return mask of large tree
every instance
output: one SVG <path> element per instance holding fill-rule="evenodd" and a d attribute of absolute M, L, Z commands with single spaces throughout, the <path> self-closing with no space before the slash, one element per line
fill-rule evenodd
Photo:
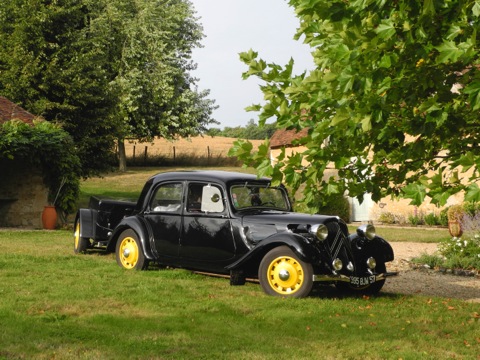
<path fill-rule="evenodd" d="M 111 160 L 116 141 L 128 137 L 150 139 L 156 136 L 170 137 L 200 131 L 211 122 L 212 101 L 207 99 L 208 92 L 197 92 L 194 80 L 188 73 L 195 66 L 190 60 L 190 50 L 199 44 L 202 34 L 189 0 L 62 0 L 58 1 L 40 0 L 10 0 L 0 3 L 0 93 L 47 120 L 60 122 L 73 137 L 82 163 L 82 175 L 88 175 L 104 168 Z"/>
<path fill-rule="evenodd" d="M 283 180 L 295 189 L 305 184 L 305 201 L 313 211 L 318 207 L 318 197 L 344 192 L 362 199 L 364 193 L 371 193 L 374 201 L 388 195 L 410 198 L 413 204 L 421 204 L 427 196 L 434 203 L 443 205 L 450 195 L 465 189 L 466 200 L 480 201 L 480 190 L 474 181 L 479 180 L 480 162 L 480 70 L 478 41 L 480 1 L 424 0 L 390 1 L 378 0 L 338 1 L 324 0 L 289 0 L 301 22 L 295 37 L 310 45 L 316 66 L 312 71 L 297 76 L 292 73 L 293 60 L 284 67 L 264 62 L 255 51 L 243 52 L 240 57 L 249 67 L 244 76 L 258 76 L 264 83 L 261 88 L 267 103 L 249 108 L 259 112 L 260 124 L 273 117 L 279 129 L 309 129 L 308 135 L 297 142 L 308 149 L 292 157 L 281 156 L 273 167 L 266 156 L 268 145 L 261 147 L 259 153 L 251 153 L 249 143 L 238 142 L 231 152 L 258 169 L 260 175 L 271 175 L 277 181 Z M 336 168 L 338 176 L 323 178 L 327 168 Z M 313 165 L 306 169 L 300 164 L 303 158 Z"/>

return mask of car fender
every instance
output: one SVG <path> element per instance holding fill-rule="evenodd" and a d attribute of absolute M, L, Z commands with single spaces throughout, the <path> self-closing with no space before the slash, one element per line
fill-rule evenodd
<path fill-rule="evenodd" d="M 96 220 L 97 216 L 97 211 L 92 209 L 80 209 L 77 213 L 75 221 L 80 223 L 80 232 L 79 236 L 82 238 L 95 239 Z"/>
<path fill-rule="evenodd" d="M 142 219 L 136 216 L 131 216 L 123 219 L 120 222 L 113 231 L 109 241 L 107 245 L 107 252 L 115 252 L 116 246 L 118 239 L 122 232 L 128 229 L 135 231 L 139 238 L 145 257 L 150 260 L 155 259 L 150 245 L 150 240 L 152 236 L 152 233 L 147 223 Z"/>
<path fill-rule="evenodd" d="M 284 232 L 275 234 L 259 242 L 254 248 L 239 259 L 225 268 L 228 270 L 237 270 L 244 267 L 252 262 L 260 262 L 267 252 L 276 247 L 281 246 L 287 246 L 303 261 L 311 263 L 317 262 L 320 257 L 319 251 L 304 237 L 298 234 Z"/>
<path fill-rule="evenodd" d="M 368 240 L 356 234 L 353 234 L 349 236 L 352 245 L 359 244 L 361 245 L 356 247 L 358 248 L 361 247 L 363 251 L 367 251 L 372 253 L 375 257 L 375 258 L 383 260 L 386 263 L 394 260 L 394 252 L 392 247 L 386 240 L 381 237 L 377 235 L 372 241 L 368 241 Z"/>

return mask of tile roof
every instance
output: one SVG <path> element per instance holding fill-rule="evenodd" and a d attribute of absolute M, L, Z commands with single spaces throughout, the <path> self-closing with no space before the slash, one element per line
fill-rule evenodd
<path fill-rule="evenodd" d="M 24 122 L 29 124 L 33 124 L 33 120 L 39 117 L 30 113 L 14 103 L 4 97 L 0 96 L 0 124 L 13 119 L 18 119 Z"/>
<path fill-rule="evenodd" d="M 270 148 L 291 147 L 294 140 L 300 139 L 304 137 L 308 134 L 308 128 L 305 128 L 299 131 L 295 130 L 277 130 L 272 136 L 270 140 Z"/>

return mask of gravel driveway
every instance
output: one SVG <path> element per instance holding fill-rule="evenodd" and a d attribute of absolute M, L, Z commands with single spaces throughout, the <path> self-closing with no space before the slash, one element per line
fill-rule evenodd
<path fill-rule="evenodd" d="M 446 298 L 453 298 L 465 300 L 471 302 L 480 303 L 480 277 L 464 276 L 459 276 L 444 274 L 431 270 L 415 270 L 410 266 L 412 258 L 417 257 L 423 254 L 433 254 L 437 249 L 437 244 L 408 242 L 391 242 L 395 256 L 395 260 L 387 265 L 387 271 L 399 271 L 399 276 L 388 278 L 381 292 L 387 293 L 406 294 L 408 295 L 415 294 L 426 296 L 440 296 Z"/>

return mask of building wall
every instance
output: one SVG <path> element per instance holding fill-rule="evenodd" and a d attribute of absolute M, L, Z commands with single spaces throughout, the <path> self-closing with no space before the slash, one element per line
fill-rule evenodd
<path fill-rule="evenodd" d="M 42 228 L 42 224 L 41 217 L 44 206 L 47 205 L 48 195 L 48 189 L 45 185 L 43 179 L 40 169 L 35 169 L 21 161 L 4 160 L 0 162 L 0 226 L 5 227 L 17 227 L 38 229 Z"/>
<path fill-rule="evenodd" d="M 360 204 L 355 200 L 350 198 L 351 212 L 351 217 L 352 221 L 377 221 L 383 213 L 389 213 L 393 214 L 398 222 L 403 223 L 407 222 L 410 216 L 418 216 L 433 213 L 438 216 L 443 208 L 456 204 L 462 203 L 464 194 L 460 193 L 450 197 L 444 207 L 439 207 L 431 203 L 428 197 L 423 204 L 419 206 L 410 205 L 410 199 L 393 199 L 389 197 L 383 198 L 377 203 L 370 201 L 366 204 Z M 301 153 L 305 151 L 307 147 L 286 147 L 285 152 L 286 156 L 290 156 L 296 153 Z M 277 148 L 270 151 L 270 156 L 272 164 L 276 164 L 276 159 L 282 150 Z M 463 183 L 467 183 L 467 179 L 472 175 L 473 171 L 471 170 L 462 175 Z M 324 177 L 328 178 L 336 173 L 335 169 L 326 172 Z M 361 218 L 355 219 L 355 213 L 361 213 Z M 304 160 L 302 166 L 310 166 L 310 164 Z M 369 209 L 365 209 L 365 205 L 367 205 Z M 461 172 L 459 168 L 458 170 L 459 174 Z"/>

